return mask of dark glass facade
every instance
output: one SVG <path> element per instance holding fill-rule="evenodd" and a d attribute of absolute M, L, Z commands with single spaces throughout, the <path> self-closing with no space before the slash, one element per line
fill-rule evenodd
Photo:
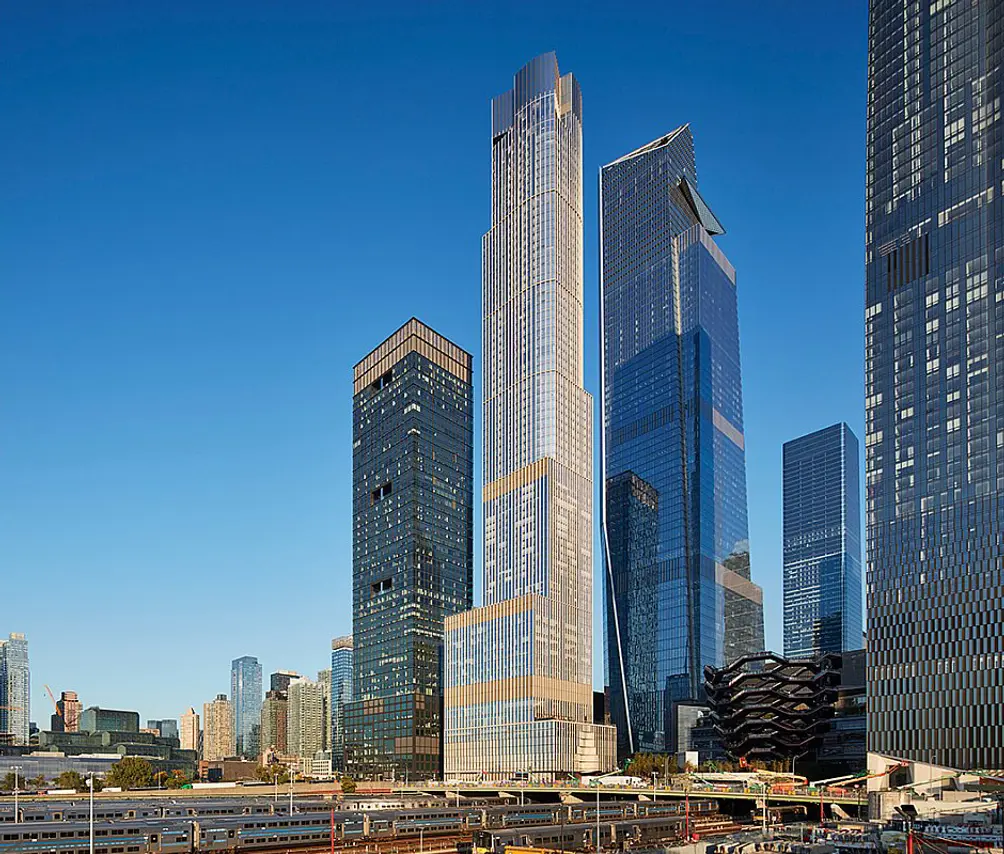
<path fill-rule="evenodd" d="M 870 5 L 866 208 L 866 465 L 869 751 L 960 768 L 1004 768 L 1004 448 L 1004 267 L 1002 69 L 1004 62 L 1004 1 L 914 3 L 903 0 L 873 0 Z"/>
<path fill-rule="evenodd" d="M 741 380 L 735 272 L 712 238 L 724 230 L 698 193 L 692 134 L 686 125 L 602 168 L 600 175 L 604 418 L 604 522 L 607 593 L 606 643 L 611 715 L 618 728 L 619 752 L 678 749 L 677 703 L 704 699 L 702 666 L 718 665 L 763 649 L 762 593 L 750 579 Z"/>
<path fill-rule="evenodd" d="M 330 740 L 333 769 L 339 771 L 345 770 L 345 707 L 352 699 L 353 657 L 353 643 L 352 636 L 333 638 L 331 657 L 331 695 L 330 699 L 331 719 L 331 733 Z"/>
<path fill-rule="evenodd" d="M 262 667 L 254 656 L 244 656 L 232 661 L 231 676 L 231 702 L 233 714 L 233 729 L 236 742 L 236 752 L 238 756 L 251 759 L 260 756 L 261 747 Z"/>
<path fill-rule="evenodd" d="M 413 318 L 355 367 L 353 419 L 353 700 L 345 705 L 345 760 L 347 771 L 362 776 L 431 777 L 439 773 L 441 764 L 444 618 L 472 607 L 473 575 L 473 408 L 470 355 Z"/>
<path fill-rule="evenodd" d="M 840 423 L 784 443 L 783 452 L 783 539 L 784 653 L 787 658 L 804 658 L 827 653 L 862 648 L 862 586 L 861 571 L 859 450 L 857 438 L 846 424 Z"/>

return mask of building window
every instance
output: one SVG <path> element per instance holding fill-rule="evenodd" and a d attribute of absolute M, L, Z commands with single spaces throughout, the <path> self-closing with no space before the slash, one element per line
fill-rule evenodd
<path fill-rule="evenodd" d="M 388 482 L 379 487 L 371 492 L 371 505 L 375 504 L 384 498 L 390 495 L 392 491 L 392 483 Z"/>
<path fill-rule="evenodd" d="M 393 585 L 393 578 L 386 578 L 371 584 L 371 596 L 375 596 L 392 589 Z"/>

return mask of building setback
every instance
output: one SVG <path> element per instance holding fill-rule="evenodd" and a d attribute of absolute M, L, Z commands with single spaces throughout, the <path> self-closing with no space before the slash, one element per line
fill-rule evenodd
<path fill-rule="evenodd" d="M 698 191 L 693 137 L 687 124 L 602 167 L 600 174 L 603 425 L 603 520 L 608 668 L 611 716 L 618 729 L 618 754 L 687 749 L 681 737 L 694 717 L 693 702 L 704 702 L 703 666 L 720 666 L 763 649 L 762 590 L 751 581 L 747 515 L 744 423 L 735 270 L 713 239 L 725 231 Z"/>
<path fill-rule="evenodd" d="M 353 644 L 351 636 L 333 638 L 331 650 L 331 736 L 330 741 L 333 769 L 337 771 L 344 771 L 344 719 L 345 705 L 352 699 L 352 676 Z"/>
<path fill-rule="evenodd" d="M 560 76 L 554 53 L 535 58 L 516 74 L 513 88 L 494 99 L 492 106 L 492 186 L 491 227 L 483 239 L 483 406 L 484 606 L 447 619 L 445 776 L 450 777 L 506 776 L 529 771 L 547 774 L 604 770 L 614 765 L 614 728 L 593 723 L 592 668 L 592 399 L 583 386 L 582 158 L 581 91 L 573 75 Z"/>
<path fill-rule="evenodd" d="M 786 658 L 806 658 L 829 652 L 860 649 L 863 641 L 860 533 L 859 463 L 857 438 L 846 424 L 840 423 L 784 443 L 783 450 L 783 568 L 784 650 Z"/>
<path fill-rule="evenodd" d="M 1004 710 L 1001 681 L 1004 647 L 1004 417 L 1004 119 L 1004 4 L 998 0 L 922 3 L 905 0 L 873 0 L 869 5 L 869 48 L 866 195 L 866 297 L 865 301 L 868 716 L 868 750 L 889 756 L 963 769 L 1004 767 Z"/>
<path fill-rule="evenodd" d="M 28 643 L 23 633 L 11 633 L 7 640 L 0 640 L 0 744 L 16 745 L 29 745 L 30 729 L 30 670 L 28 652 Z"/>
<path fill-rule="evenodd" d="M 441 769 L 443 640 L 444 618 L 471 607 L 473 579 L 473 422 L 470 354 L 413 318 L 355 366 L 353 417 L 353 699 L 344 705 L 346 769 L 359 776 L 389 774 L 416 779 L 437 776 Z"/>
<path fill-rule="evenodd" d="M 230 701 L 225 694 L 219 694 L 214 701 L 204 704 L 203 717 L 204 727 L 202 757 L 203 761 L 211 761 L 234 757 L 236 750 L 235 736 L 233 726 L 233 713 Z"/>
<path fill-rule="evenodd" d="M 262 686 L 262 667 L 254 656 L 244 656 L 232 661 L 231 672 L 231 701 L 234 718 L 233 726 L 236 744 L 236 755 L 249 759 L 256 758 L 260 755 Z"/>

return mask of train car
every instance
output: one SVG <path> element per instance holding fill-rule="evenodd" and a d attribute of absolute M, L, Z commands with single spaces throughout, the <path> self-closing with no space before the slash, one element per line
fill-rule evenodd
<path fill-rule="evenodd" d="M 192 826 L 186 823 L 167 825 L 162 821 L 145 821 L 134 820 L 115 823 L 106 822 L 94 824 L 94 854 L 189 854 L 193 848 Z M 89 823 L 62 821 L 8 826 L 0 829 L 0 854 L 88 854 L 90 843 Z"/>
<path fill-rule="evenodd" d="M 394 836 L 401 837 L 455 833 L 461 832 L 466 829 L 465 814 L 459 810 L 417 810 L 399 813 L 393 820 Z"/>
<path fill-rule="evenodd" d="M 537 804 L 530 805 L 495 808 L 486 811 L 483 823 L 485 827 L 496 828 L 559 823 L 563 815 L 567 821 L 567 807 L 554 804 Z"/>
<path fill-rule="evenodd" d="M 593 824 L 580 823 L 512 829 L 475 831 L 470 849 L 458 845 L 458 854 L 503 854 L 509 847 L 574 850 L 595 847 L 597 826 Z M 616 821 L 601 821 L 599 828 L 599 845 L 609 847 L 648 843 L 679 838 L 682 833 L 683 818 L 666 816 L 654 818 L 638 818 Z"/>

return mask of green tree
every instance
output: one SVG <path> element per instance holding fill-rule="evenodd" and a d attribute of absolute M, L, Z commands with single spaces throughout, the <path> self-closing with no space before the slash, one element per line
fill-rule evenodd
<path fill-rule="evenodd" d="M 138 757 L 125 757 L 112 765 L 106 777 L 105 784 L 110 787 L 119 787 L 123 789 L 133 789 L 150 787 L 153 779 L 153 770 L 149 761 Z"/>
<path fill-rule="evenodd" d="M 15 773 L 12 771 L 6 774 L 0 783 L 0 789 L 11 792 L 16 788 L 19 782 L 19 778 L 16 778 Z"/>
<path fill-rule="evenodd" d="M 37 789 L 45 788 L 47 782 L 46 778 L 44 774 L 40 774 L 29 781 L 30 785 Z"/>
<path fill-rule="evenodd" d="M 185 774 L 185 773 L 179 770 L 174 770 L 168 777 L 165 784 L 168 789 L 180 789 L 187 785 L 190 785 L 191 781 Z"/>
<path fill-rule="evenodd" d="M 278 784 L 285 784 L 289 782 L 289 774 L 287 766 L 280 764 L 272 764 L 265 766 L 258 766 L 255 771 L 255 777 L 258 781 L 271 783 L 277 780 Z"/>
<path fill-rule="evenodd" d="M 54 782 L 56 788 L 63 789 L 72 789 L 80 792 L 88 790 L 88 784 L 86 778 L 79 773 L 71 770 L 60 773 L 56 778 Z M 100 790 L 100 785 L 95 777 L 95 790 Z"/>
<path fill-rule="evenodd" d="M 340 780 L 340 785 L 343 793 L 347 794 L 351 794 L 355 792 L 357 788 L 357 785 L 353 778 L 344 775 Z"/>

